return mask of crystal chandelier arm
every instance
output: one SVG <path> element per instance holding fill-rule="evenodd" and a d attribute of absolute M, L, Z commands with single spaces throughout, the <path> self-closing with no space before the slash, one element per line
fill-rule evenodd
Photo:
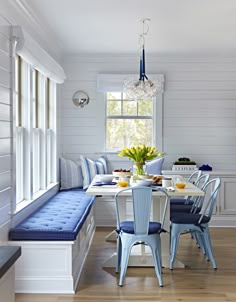
<path fill-rule="evenodd" d="M 149 27 L 147 22 L 148 20 L 148 22 L 152 20 L 149 18 L 143 18 L 145 19 L 141 19 L 141 21 L 143 24 L 143 35 L 147 35 L 147 34 L 149 31 Z M 146 25 L 146 29 L 145 31 L 145 27 Z"/>

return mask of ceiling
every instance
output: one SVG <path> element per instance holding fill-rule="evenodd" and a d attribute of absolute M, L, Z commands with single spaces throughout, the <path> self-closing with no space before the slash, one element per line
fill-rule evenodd
<path fill-rule="evenodd" d="M 142 29 L 140 19 L 150 17 L 149 32 L 146 38 L 146 52 L 157 54 L 219 54 L 236 55 L 236 0 L 114 0 L 24 0 L 45 30 L 50 32 L 58 41 L 63 52 L 67 54 L 108 53 L 130 54 L 138 51 L 138 39 Z"/>

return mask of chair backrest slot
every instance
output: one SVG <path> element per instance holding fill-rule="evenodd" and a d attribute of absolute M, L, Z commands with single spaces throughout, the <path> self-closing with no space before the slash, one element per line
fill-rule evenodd
<path fill-rule="evenodd" d="M 190 212 L 192 213 L 196 213 L 200 208 L 201 210 L 204 200 L 204 196 L 195 196 L 197 197 L 192 197 L 193 203 L 192 207 Z M 203 174 L 196 180 L 195 184 L 199 189 L 204 190 L 205 185 L 206 185 L 209 180 L 210 176 L 209 174 Z"/>
<path fill-rule="evenodd" d="M 132 190 L 133 202 L 134 225 L 135 234 L 148 234 L 149 223 L 150 219 L 151 210 L 152 198 L 152 191 L 149 187 L 141 188 L 138 187 L 134 190 Z"/>
<path fill-rule="evenodd" d="M 208 216 L 210 219 L 212 215 L 217 201 L 217 197 L 219 192 L 219 187 L 220 189 L 221 182 L 220 178 L 216 178 L 207 182 L 204 187 L 203 190 L 205 193 L 206 194 L 204 200 L 203 209 L 201 213 L 202 214 L 199 220 L 199 222 L 200 224 L 204 216 Z M 210 190 L 210 196 L 206 193 Z"/>

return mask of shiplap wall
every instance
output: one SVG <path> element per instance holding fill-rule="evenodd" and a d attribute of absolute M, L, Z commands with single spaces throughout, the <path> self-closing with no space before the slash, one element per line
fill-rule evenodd
<path fill-rule="evenodd" d="M 9 213 L 11 209 L 11 133 L 10 129 L 11 125 L 10 100 L 10 32 L 7 21 L 0 16 L 0 241 L 6 241 L 8 232 L 10 225 L 10 218 Z"/>
<path fill-rule="evenodd" d="M 147 56 L 146 74 L 157 73 L 163 73 L 165 77 L 165 91 L 163 101 L 163 150 L 165 157 L 164 169 L 171 168 L 173 161 L 179 157 L 186 156 L 196 161 L 198 165 L 207 164 L 211 165 L 214 170 L 236 170 L 236 58 L 216 57 L 192 57 L 188 56 L 176 57 L 163 57 Z M 72 56 L 64 58 L 63 66 L 66 73 L 67 79 L 62 88 L 61 112 L 60 121 L 62 132 L 61 142 L 62 154 L 69 158 L 78 159 L 80 154 L 85 154 L 94 158 L 103 151 L 101 143 L 104 130 L 104 101 L 96 89 L 97 73 L 138 73 L 138 59 L 134 56 L 90 56 Z M 86 91 L 90 97 L 90 104 L 82 109 L 75 108 L 72 101 L 72 96 L 75 91 L 80 89 Z M 115 155 L 108 155 L 110 162 L 110 169 L 117 167 L 130 166 L 129 162 L 120 159 Z"/>

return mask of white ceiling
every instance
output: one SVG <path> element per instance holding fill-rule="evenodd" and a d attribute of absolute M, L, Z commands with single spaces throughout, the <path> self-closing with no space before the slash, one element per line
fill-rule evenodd
<path fill-rule="evenodd" d="M 202 54 L 206 53 L 211 54 L 219 54 L 236 55 L 236 0 L 114 0 L 24 0 L 46 30 L 51 32 L 59 42 L 64 53 L 77 53 L 81 54 L 88 53 L 121 53 L 125 54 L 137 52 L 138 46 L 138 38 L 142 28 L 140 20 L 143 18 L 150 18 L 151 21 L 149 25 L 150 29 L 146 41 L 146 50 L 148 53 L 169 54 L 177 54 L 187 53 Z"/>

